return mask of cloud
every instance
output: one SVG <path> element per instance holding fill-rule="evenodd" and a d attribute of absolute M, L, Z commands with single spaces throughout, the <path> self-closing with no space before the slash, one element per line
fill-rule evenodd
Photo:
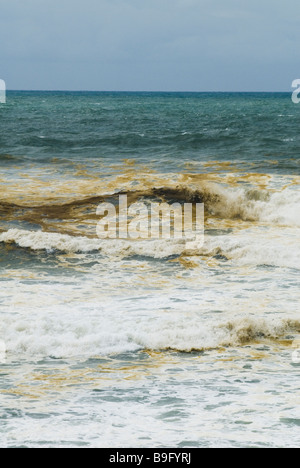
<path fill-rule="evenodd" d="M 287 0 L 283 3 L 275 0 L 185 0 L 64 0 L 10 0 L 1 6 L 0 25 L 1 60 L 0 76 L 7 79 L 9 88 L 44 88 L 113 89 L 157 89 L 180 89 L 193 90 L 210 89 L 216 82 L 216 76 L 222 76 L 223 89 L 241 89 L 249 89 L 256 85 L 260 88 L 289 86 L 297 70 L 296 46 L 300 39 L 298 0 Z M 239 85 L 241 78 L 244 83 Z"/>

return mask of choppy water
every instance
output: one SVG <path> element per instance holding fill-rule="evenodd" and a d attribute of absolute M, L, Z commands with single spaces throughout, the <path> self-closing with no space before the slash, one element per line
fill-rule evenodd
<path fill-rule="evenodd" d="M 299 164 L 300 140 L 300 107 L 293 104 L 288 94 L 14 93 L 8 93 L 7 104 L 0 106 L 0 282 L 0 445 L 7 447 L 121 447 L 208 447 L 299 446 L 299 378 L 300 319 L 299 312 L 300 219 Z M 135 201 L 200 201 L 205 203 L 205 244 L 189 252 L 179 240 L 101 240 L 96 236 L 97 208 L 100 201 L 116 201 L 119 193 L 126 193 Z"/>

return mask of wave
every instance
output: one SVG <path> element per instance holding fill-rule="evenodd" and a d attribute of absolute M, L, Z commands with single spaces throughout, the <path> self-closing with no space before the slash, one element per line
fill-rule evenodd
<path fill-rule="evenodd" d="M 5 331 L 2 336 L 5 344 L 7 354 L 40 357 L 52 356 L 56 358 L 89 357 L 136 351 L 141 349 L 159 351 L 173 350 L 181 352 L 206 351 L 242 346 L 248 344 L 273 340 L 276 341 L 286 337 L 296 338 L 300 331 L 300 322 L 294 318 L 284 319 L 245 317 L 217 323 L 215 321 L 204 322 L 199 318 L 189 316 L 189 320 L 182 311 L 173 311 L 165 317 L 160 315 L 159 319 L 154 320 L 155 312 L 136 321 L 135 316 L 124 315 L 124 311 L 116 310 L 115 306 L 105 314 L 102 307 L 96 306 L 88 311 L 84 305 L 74 308 L 60 307 L 60 310 L 39 308 L 38 313 L 31 309 L 30 317 L 21 318 L 17 315 L 4 321 Z M 84 306 L 85 314 L 81 313 Z"/>
<path fill-rule="evenodd" d="M 195 256 L 206 261 L 207 258 L 214 258 L 222 262 L 229 261 L 238 266 L 268 266 L 299 269 L 300 263 L 300 251 L 298 237 L 295 238 L 294 232 L 286 231 L 281 235 L 273 231 L 267 236 L 264 230 L 258 232 L 251 230 L 245 230 L 237 234 L 213 236 L 206 235 L 204 245 L 188 244 L 182 239 L 133 240 L 113 239 L 107 239 L 103 240 L 81 236 L 76 237 L 62 234 L 37 231 L 31 231 L 16 229 L 12 229 L 0 234 L 0 243 L 11 244 L 34 251 L 45 251 L 49 253 L 61 252 L 66 253 L 88 253 L 97 252 L 105 257 L 120 258 L 139 256 L 157 259 L 162 259 L 174 256 L 190 257 Z"/>
<path fill-rule="evenodd" d="M 156 185 L 154 181 L 150 183 L 148 175 L 144 180 L 136 183 L 137 187 L 133 190 L 132 186 L 134 175 L 124 180 L 118 178 L 114 181 L 101 185 L 96 181 L 94 196 L 87 196 L 78 189 L 78 195 L 74 197 L 74 181 L 58 188 L 62 193 L 51 190 L 51 199 L 35 197 L 35 202 L 19 199 L 10 198 L 0 200 L 0 214 L 9 214 L 12 218 L 15 211 L 19 219 L 40 224 L 43 229 L 47 230 L 46 222 L 52 219 L 64 221 L 71 219 L 75 224 L 77 218 L 81 225 L 88 219 L 96 218 L 97 205 L 102 202 L 111 202 L 117 204 L 119 195 L 126 194 L 130 204 L 139 201 L 165 201 L 169 203 L 204 203 L 205 207 L 206 217 L 227 220 L 240 220 L 252 223 L 253 222 L 264 223 L 270 225 L 300 227 L 300 191 L 295 189 L 295 185 L 289 184 L 281 190 L 269 189 L 238 184 L 230 185 L 225 183 L 209 182 L 202 174 L 200 181 L 195 177 L 185 176 L 186 180 L 179 183 L 170 176 L 165 185 Z M 90 193 L 94 188 L 87 184 L 82 188 Z M 69 199 L 61 199 L 61 197 L 69 197 Z"/>
<path fill-rule="evenodd" d="M 113 133 L 109 133 L 105 132 L 101 135 L 92 132 L 88 135 L 81 137 L 77 135 L 70 135 L 66 138 L 61 138 L 43 135 L 37 136 L 33 134 L 21 139 L 20 143 L 25 146 L 57 150 L 62 149 L 66 150 L 76 148 L 97 148 L 101 147 L 118 148 L 126 148 L 135 149 L 139 148 L 152 149 L 167 145 L 172 147 L 184 148 L 185 150 L 199 148 L 214 145 L 221 146 L 238 141 L 238 135 L 227 131 L 219 130 L 213 133 L 189 132 L 171 132 L 161 135 L 158 128 L 156 134 L 144 132 L 123 132 L 117 131 Z M 107 120 L 103 114 L 95 118 L 82 119 L 81 124 L 89 127 L 103 124 Z"/>
<path fill-rule="evenodd" d="M 14 163 L 18 161 L 22 161 L 23 160 L 20 156 L 16 156 L 8 154 L 0 154 L 0 163 L 4 162 L 11 163 L 9 162 Z"/>
<path fill-rule="evenodd" d="M 184 240 L 163 240 L 163 246 L 161 240 L 134 241 L 117 239 L 109 240 L 92 239 L 87 237 L 80 236 L 76 237 L 72 236 L 54 233 L 48 233 L 40 231 L 28 231 L 16 229 L 11 229 L 8 231 L 0 234 L 0 242 L 8 244 L 13 243 L 19 247 L 26 248 L 36 251 L 44 250 L 50 253 L 57 251 L 67 253 L 89 253 L 98 251 L 104 255 L 114 257 L 128 257 L 137 255 L 155 258 L 165 258 L 174 255 L 180 255 L 185 251 L 186 245 Z"/>
<path fill-rule="evenodd" d="M 168 349 L 186 352 L 211 350 L 223 347 L 232 347 L 244 345 L 258 340 L 259 341 L 265 339 L 277 340 L 290 333 L 300 333 L 300 321 L 292 319 L 268 319 L 242 318 L 215 325 L 206 325 L 199 327 L 192 319 L 192 323 L 180 323 L 180 329 L 175 327 L 175 332 L 170 332 L 170 328 L 166 327 L 162 322 L 156 330 L 141 336 L 132 334 L 131 339 L 137 342 L 142 347 L 157 350 L 164 350 Z"/>
<path fill-rule="evenodd" d="M 229 187 L 224 185 L 213 183 L 204 183 L 202 189 L 191 189 L 188 187 L 179 187 L 170 191 L 166 188 L 152 190 L 153 194 L 161 194 L 176 201 L 199 202 L 204 203 L 207 214 L 218 217 L 222 219 L 240 219 L 244 221 L 268 223 L 270 224 L 292 226 L 300 226 L 300 192 L 287 188 L 278 192 L 255 188 L 249 188 Z"/>
<path fill-rule="evenodd" d="M 300 266 L 300 248 L 298 240 L 298 236 L 293 229 L 286 229 L 279 232 L 275 229 L 271 229 L 267 233 L 265 229 L 247 229 L 236 234 L 213 236 L 206 236 L 204 246 L 199 250 L 198 255 L 210 258 L 219 258 L 224 260 L 231 261 L 240 266 L 245 266 L 249 265 L 258 266 L 271 266 L 276 267 L 291 268 L 299 270 Z"/>

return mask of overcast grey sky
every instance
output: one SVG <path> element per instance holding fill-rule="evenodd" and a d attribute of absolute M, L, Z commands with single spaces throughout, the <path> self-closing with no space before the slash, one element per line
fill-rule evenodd
<path fill-rule="evenodd" d="M 168 91 L 290 91 L 293 78 L 300 78 L 300 0 L 0 0 L 0 77 L 6 81 L 8 89 L 91 90 Z"/>

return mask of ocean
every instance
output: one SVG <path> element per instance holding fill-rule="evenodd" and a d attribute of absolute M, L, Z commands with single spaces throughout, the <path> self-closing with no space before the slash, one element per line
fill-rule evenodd
<path fill-rule="evenodd" d="M 4 447 L 172 447 L 297 447 L 300 443 L 299 379 L 300 375 L 300 318 L 299 314 L 300 226 L 299 156 L 300 152 L 300 106 L 294 105 L 288 93 L 181 93 L 11 92 L 0 108 L 0 444 Z M 205 207 L 205 243 L 189 251 L 179 239 L 100 239 L 97 235 L 97 207 L 102 201 L 115 204 L 120 193 L 125 193 L 136 202 L 203 202 Z"/>

